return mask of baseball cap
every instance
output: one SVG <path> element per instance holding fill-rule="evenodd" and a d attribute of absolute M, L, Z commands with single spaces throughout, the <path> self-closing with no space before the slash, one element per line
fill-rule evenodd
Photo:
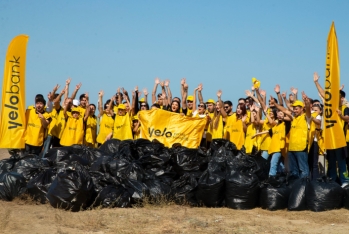
<path fill-rule="evenodd" d="M 215 104 L 215 101 L 212 99 L 208 99 L 208 102 L 207 100 L 206 104 L 211 103 Z"/>
<path fill-rule="evenodd" d="M 193 96 L 188 96 L 187 99 L 187 101 L 193 101 Z"/>
<path fill-rule="evenodd" d="M 124 109 L 125 111 L 126 108 L 124 104 L 120 104 L 116 107 L 119 109 Z"/>
<path fill-rule="evenodd" d="M 76 99 L 73 100 L 73 105 L 75 106 L 79 106 L 80 102 Z"/>
<path fill-rule="evenodd" d="M 293 107 L 297 106 L 304 107 L 304 103 L 302 101 L 298 100 L 297 100 L 293 102 L 292 106 L 295 106 Z"/>

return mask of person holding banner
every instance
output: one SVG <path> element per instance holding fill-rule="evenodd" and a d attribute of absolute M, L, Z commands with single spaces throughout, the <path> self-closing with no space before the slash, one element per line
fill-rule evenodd
<path fill-rule="evenodd" d="M 35 109 L 27 109 L 25 114 L 26 118 L 26 129 L 24 134 L 25 138 L 25 152 L 27 153 L 39 155 L 42 150 L 43 145 L 46 132 L 46 129 L 51 121 L 51 119 L 47 112 L 45 112 L 45 108 L 46 102 L 43 97 L 37 97 L 35 100 Z"/>

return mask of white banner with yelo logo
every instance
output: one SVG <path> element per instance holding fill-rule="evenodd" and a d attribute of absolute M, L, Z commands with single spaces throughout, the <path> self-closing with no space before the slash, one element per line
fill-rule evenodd
<path fill-rule="evenodd" d="M 26 53 L 26 48 L 29 37 L 26 35 L 19 35 L 12 40 L 9 45 L 6 56 L 2 90 L 0 128 L 0 148 L 24 148 L 25 144 L 23 135 L 26 129 L 25 112 L 25 75 Z"/>
<path fill-rule="evenodd" d="M 141 138 L 147 139 L 151 141 L 155 139 L 164 144 L 165 146 L 170 147 L 175 143 L 179 143 L 183 146 L 190 148 L 198 148 L 200 144 L 206 123 L 206 119 L 191 117 L 183 116 L 179 114 L 159 109 L 155 110 L 145 111 L 139 111 L 139 120 L 141 124 Z"/>

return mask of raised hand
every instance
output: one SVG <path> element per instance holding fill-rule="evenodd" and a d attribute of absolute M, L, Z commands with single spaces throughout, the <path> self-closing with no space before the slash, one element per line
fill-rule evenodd
<path fill-rule="evenodd" d="M 86 99 L 89 100 L 89 95 L 87 91 L 85 94 Z"/>
<path fill-rule="evenodd" d="M 344 84 L 342 84 L 340 88 L 340 90 L 343 90 L 344 88 Z"/>
<path fill-rule="evenodd" d="M 286 99 L 287 92 L 285 91 L 280 95 L 285 99 Z"/>
<path fill-rule="evenodd" d="M 182 78 L 181 81 L 181 85 L 184 85 L 186 82 L 186 78 Z"/>
<path fill-rule="evenodd" d="M 271 94 L 270 99 L 270 105 L 275 105 L 275 101 L 273 97 L 272 96 Z"/>
<path fill-rule="evenodd" d="M 278 93 L 280 92 L 280 85 L 277 84 L 274 89 L 275 92 Z"/>
<path fill-rule="evenodd" d="M 104 91 L 102 89 L 98 94 L 99 97 L 103 97 L 104 93 Z"/>
<path fill-rule="evenodd" d="M 253 85 L 251 88 L 252 91 L 255 91 L 255 87 Z"/>
<path fill-rule="evenodd" d="M 186 91 L 188 88 L 188 84 L 186 83 L 184 83 L 183 87 Z"/>
<path fill-rule="evenodd" d="M 55 94 L 57 90 L 58 90 L 60 86 L 57 84 L 53 89 L 53 94 Z"/>
<path fill-rule="evenodd" d="M 217 92 L 217 97 L 220 98 L 221 98 L 222 92 L 223 91 L 219 90 Z"/>
<path fill-rule="evenodd" d="M 78 91 L 81 87 L 82 85 L 81 81 L 80 83 L 76 85 L 76 88 Z"/>
<path fill-rule="evenodd" d="M 266 95 L 266 91 L 264 90 L 259 90 L 261 95 L 265 97 Z"/>
<path fill-rule="evenodd" d="M 313 78 L 314 82 L 318 82 L 318 81 L 320 77 L 317 72 L 314 72 Z"/>
<path fill-rule="evenodd" d="M 141 97 L 142 93 L 140 90 L 138 93 L 138 97 Z"/>
<path fill-rule="evenodd" d="M 134 89 L 134 91 L 138 91 L 138 87 L 137 85 Z"/>
<path fill-rule="evenodd" d="M 160 80 L 157 76 L 155 79 L 155 84 L 159 84 L 160 82 Z"/>
<path fill-rule="evenodd" d="M 202 83 L 200 83 L 198 87 L 198 91 L 202 91 L 203 87 Z"/>
<path fill-rule="evenodd" d="M 251 97 L 252 96 L 252 92 L 249 90 L 245 90 L 245 95 L 249 97 Z"/>
<path fill-rule="evenodd" d="M 298 91 L 298 89 L 293 87 L 291 87 L 291 92 L 295 95 L 297 95 Z"/>
<path fill-rule="evenodd" d="M 72 78 L 69 78 L 67 79 L 65 84 L 68 85 L 70 85 L 71 79 Z"/>
<path fill-rule="evenodd" d="M 170 82 L 169 78 L 168 80 L 167 78 L 164 82 L 164 86 L 168 87 Z"/>
<path fill-rule="evenodd" d="M 147 88 L 144 88 L 143 91 L 144 95 L 147 96 L 148 94 Z"/>

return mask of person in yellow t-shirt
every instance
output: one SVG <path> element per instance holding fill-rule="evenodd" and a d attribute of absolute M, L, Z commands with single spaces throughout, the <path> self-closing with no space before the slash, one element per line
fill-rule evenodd
<path fill-rule="evenodd" d="M 135 140 L 141 138 L 140 127 L 140 123 L 138 119 L 138 118 L 137 114 L 136 116 L 133 116 L 132 119 L 132 127 L 133 139 Z"/>
<path fill-rule="evenodd" d="M 26 112 L 26 119 L 25 142 L 25 152 L 28 153 L 39 155 L 42 149 L 44 141 L 46 130 L 51 120 L 50 116 L 46 113 L 44 109 L 46 102 L 43 97 L 38 96 L 35 100 L 35 108 L 27 109 Z"/>
<path fill-rule="evenodd" d="M 238 150 L 240 150 L 244 144 L 245 142 L 245 134 L 247 130 L 247 117 L 246 106 L 241 103 L 237 105 L 236 111 L 231 117 L 227 118 L 226 125 L 226 130 L 224 138 L 230 141 L 235 144 Z"/>
<path fill-rule="evenodd" d="M 118 108 L 118 112 L 116 116 L 115 117 L 114 125 L 114 129 L 112 133 L 110 133 L 107 137 L 107 139 L 112 139 L 110 138 L 121 140 L 128 140 L 133 139 L 131 124 L 129 114 L 130 113 L 126 112 L 126 108 L 124 104 L 119 104 Z"/>
<path fill-rule="evenodd" d="M 96 108 L 94 104 L 89 104 L 89 102 L 87 102 L 88 107 L 86 111 L 89 110 L 89 112 L 87 118 L 84 118 L 85 126 L 85 131 L 84 144 L 89 147 L 91 148 L 95 148 L 96 147 L 97 129 L 97 117 L 95 116 L 95 112 Z"/>
<path fill-rule="evenodd" d="M 60 143 L 63 146 L 70 146 L 74 144 L 83 144 L 84 132 L 84 120 L 85 117 L 87 119 L 89 111 L 89 107 L 87 107 L 84 118 L 82 117 L 81 118 L 81 113 L 79 109 L 75 107 L 71 109 L 71 112 L 68 112 L 68 106 L 67 104 L 64 108 L 64 116 L 66 117 L 67 121 L 61 138 Z M 69 104 L 69 106 L 71 101 L 70 99 Z"/>
<path fill-rule="evenodd" d="M 103 90 L 99 92 L 99 96 L 98 107 L 100 119 L 99 132 L 96 140 L 98 144 L 98 147 L 103 144 L 106 140 L 108 135 L 113 132 L 114 126 L 114 122 L 115 116 L 113 112 L 114 106 L 113 98 L 114 99 L 116 97 L 112 97 L 112 99 L 108 99 L 102 107 L 104 91 L 103 93 Z"/>

